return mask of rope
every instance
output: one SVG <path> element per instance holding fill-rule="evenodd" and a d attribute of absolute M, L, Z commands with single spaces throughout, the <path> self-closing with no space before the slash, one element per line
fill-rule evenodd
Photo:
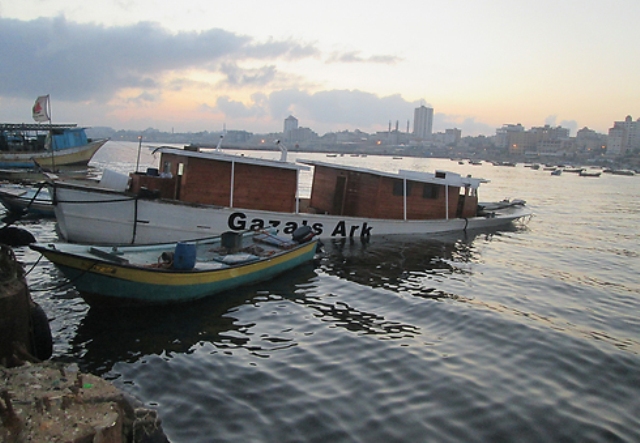
<path fill-rule="evenodd" d="M 37 293 L 48 291 L 56 290 L 64 288 L 64 287 L 72 285 L 89 272 L 99 263 L 94 263 L 87 269 L 73 279 L 67 279 L 67 281 L 59 284 L 55 286 L 41 289 L 29 289 L 33 292 L 39 292 Z"/>
<path fill-rule="evenodd" d="M 137 197 L 127 197 L 129 198 L 119 199 L 100 200 L 90 201 L 84 201 L 64 200 L 66 201 L 57 200 L 56 203 L 77 204 L 98 204 L 107 203 L 124 202 L 133 200 L 137 200 Z"/>
<path fill-rule="evenodd" d="M 32 272 L 42 259 L 43 257 L 41 254 L 40 256 L 27 272 L 26 271 L 25 276 L 27 276 Z"/>

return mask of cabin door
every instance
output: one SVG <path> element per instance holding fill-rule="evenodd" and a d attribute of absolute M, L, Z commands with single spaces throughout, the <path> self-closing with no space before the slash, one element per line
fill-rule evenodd
<path fill-rule="evenodd" d="M 465 199 L 466 195 L 462 194 L 458 196 L 458 202 L 456 214 L 456 218 L 462 218 L 465 203 Z"/>
<path fill-rule="evenodd" d="M 335 191 L 333 201 L 332 215 L 343 215 L 346 186 L 346 177 L 342 176 L 338 176 L 336 182 Z"/>

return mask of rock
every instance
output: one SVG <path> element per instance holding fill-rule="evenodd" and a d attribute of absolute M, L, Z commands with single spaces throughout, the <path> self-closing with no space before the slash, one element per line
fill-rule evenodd
<path fill-rule="evenodd" d="M 134 409 L 131 402 L 113 385 L 99 377 L 78 372 L 74 367 L 51 362 L 35 364 L 26 364 L 20 367 L 0 369 L 3 381 L 0 387 L 0 441 L 9 443 L 27 441 L 47 442 L 58 441 L 81 443 L 101 442 L 106 443 L 163 443 L 168 442 L 155 411 L 143 408 Z"/>

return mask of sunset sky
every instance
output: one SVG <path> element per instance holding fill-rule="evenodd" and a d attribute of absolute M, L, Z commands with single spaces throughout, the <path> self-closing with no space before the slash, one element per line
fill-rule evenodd
<path fill-rule="evenodd" d="M 179 2 L 140 0 L 0 0 L 0 122 L 31 122 L 31 108 L 37 96 L 51 94 L 53 122 L 141 130 L 151 127 L 164 131 L 184 132 L 238 130 L 262 133 L 283 131 L 283 120 L 292 113 L 301 125 L 320 133 L 359 129 L 368 133 L 387 129 L 390 121 L 404 132 L 409 119 L 413 131 L 413 109 L 421 104 L 435 108 L 434 132 L 457 126 L 465 135 L 495 135 L 495 129 L 507 123 L 520 123 L 527 127 L 549 124 L 571 128 L 571 135 L 584 126 L 605 134 L 614 121 L 627 117 L 640 118 L 640 0 L 455 0 L 443 1 L 421 0 L 385 2 L 353 0 L 308 2 L 250 0 L 244 1 L 183 0 Z"/>

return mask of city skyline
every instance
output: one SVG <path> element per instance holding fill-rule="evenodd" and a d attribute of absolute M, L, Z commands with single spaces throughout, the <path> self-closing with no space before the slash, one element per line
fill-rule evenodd
<path fill-rule="evenodd" d="M 133 129 L 153 128 L 179 132 L 245 130 L 257 133 L 279 132 L 287 115 L 295 115 L 301 125 L 322 133 L 356 129 L 370 133 L 387 130 L 388 121 L 413 122 L 414 109 L 424 105 L 434 109 L 433 133 L 459 127 L 464 135 L 492 135 L 504 124 L 564 126 L 574 135 L 584 126 L 605 134 L 614 122 L 640 113 L 640 61 L 632 52 L 640 33 L 633 19 L 640 15 L 640 3 L 631 0 L 583 2 L 568 0 L 562 3 L 489 0 L 474 2 L 397 2 L 392 7 L 362 2 L 324 2 L 321 6 L 308 6 L 288 1 L 270 2 L 246 1 L 233 4 L 192 0 L 166 5 L 147 0 L 133 2 L 62 0 L 0 1 L 0 53 L 6 62 L 0 68 L 0 121 L 28 123 L 36 96 L 51 94 L 52 121 Z"/>

